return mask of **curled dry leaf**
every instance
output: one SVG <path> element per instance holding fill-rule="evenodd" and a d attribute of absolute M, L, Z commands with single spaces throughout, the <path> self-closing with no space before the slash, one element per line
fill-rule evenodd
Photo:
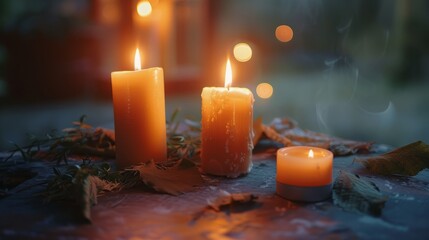
<path fill-rule="evenodd" d="M 217 212 L 224 211 L 228 214 L 232 212 L 242 212 L 257 208 L 262 204 L 255 201 L 258 197 L 250 193 L 234 193 L 232 194 L 221 189 L 218 197 L 211 199 L 207 199 L 207 203 L 208 203 L 207 207 L 195 213 L 192 218 L 190 222 L 191 225 L 195 223 L 204 216 L 208 209 L 212 209 Z"/>
<path fill-rule="evenodd" d="M 97 200 L 96 189 L 89 179 L 89 175 L 85 173 L 77 173 L 75 179 L 73 180 L 73 184 L 75 191 L 74 195 L 76 199 L 76 203 L 79 210 L 78 212 L 84 221 L 91 223 L 91 206 L 96 204 Z"/>
<path fill-rule="evenodd" d="M 234 205 L 246 204 L 254 202 L 258 197 L 257 196 L 250 193 L 234 193 L 232 194 L 226 191 L 222 190 L 221 189 L 220 194 L 217 198 L 213 199 L 207 200 L 208 204 L 208 208 L 209 207 L 217 211 L 220 211 L 222 207 Z"/>
<path fill-rule="evenodd" d="M 262 127 L 263 131 L 268 138 L 272 140 L 280 143 L 284 145 L 285 146 L 292 146 L 292 141 L 286 137 L 284 137 L 278 133 L 272 128 L 268 126 L 264 125 L 262 125 Z"/>
<path fill-rule="evenodd" d="M 193 190 L 195 186 L 201 185 L 203 182 L 201 175 L 198 170 L 195 166 L 186 168 L 174 167 L 163 170 L 158 168 L 157 167 L 152 160 L 149 164 L 138 165 L 126 170 L 127 171 L 138 171 L 142 182 L 151 187 L 156 191 L 173 195 L 177 195 Z"/>
<path fill-rule="evenodd" d="M 119 189 L 119 183 L 110 182 L 103 180 L 96 176 L 89 175 L 82 172 L 78 172 L 75 177 L 74 182 L 76 201 L 81 215 L 85 221 L 91 222 L 91 207 L 97 204 L 98 200 L 97 198 L 100 193 L 107 191 L 113 191 Z"/>
<path fill-rule="evenodd" d="M 73 122 L 74 127 L 70 128 L 66 128 L 62 130 L 62 134 L 58 134 L 54 131 L 39 138 L 35 136 L 31 135 L 29 140 L 31 140 L 30 144 L 22 147 L 16 144 L 15 143 L 15 148 L 10 151 L 10 155 L 5 159 L 6 161 L 13 157 L 17 153 L 21 153 L 22 158 L 27 161 L 32 159 L 57 160 L 58 163 L 62 161 L 67 162 L 68 156 L 72 155 L 85 156 L 96 156 L 106 158 L 115 158 L 115 135 L 113 130 L 102 128 L 94 128 L 83 122 L 86 116 L 82 116 L 79 121 Z"/>
<path fill-rule="evenodd" d="M 382 194 L 377 186 L 372 182 L 367 181 L 354 174 L 345 171 L 341 171 L 339 175 L 335 181 L 333 188 L 333 198 L 334 204 L 339 206 L 348 211 L 361 212 L 376 216 L 381 215 L 382 209 L 384 205 L 388 198 Z"/>
<path fill-rule="evenodd" d="M 328 135 L 311 131 L 300 128 L 295 121 L 285 118 L 275 118 L 269 125 L 265 125 L 258 121 L 256 122 L 254 127 L 255 131 L 261 129 L 266 137 L 285 146 L 297 146 L 301 145 L 318 147 L 331 150 L 336 156 L 340 156 L 361 153 L 367 153 L 372 151 L 372 143 L 347 140 L 329 136 Z"/>
<path fill-rule="evenodd" d="M 100 143 L 104 140 L 113 143 L 115 142 L 115 134 L 114 130 L 99 127 L 95 129 L 94 133 L 94 137 L 96 137 Z"/>
<path fill-rule="evenodd" d="M 63 172 L 58 168 L 54 168 L 55 177 L 49 182 L 46 190 L 41 194 L 45 196 L 45 200 L 49 202 L 56 200 L 68 200 L 74 202 L 77 208 L 76 214 L 87 223 L 91 223 L 91 206 L 97 204 L 97 197 L 104 192 L 111 191 L 120 190 L 120 183 L 101 179 L 99 176 L 91 175 L 95 169 L 88 166 L 81 167 L 81 166 L 76 165 L 74 166 L 70 166 Z"/>
<path fill-rule="evenodd" d="M 418 141 L 405 146 L 399 148 L 387 153 L 378 156 L 363 158 L 356 159 L 356 161 L 362 163 L 371 173 L 383 175 L 392 175 L 396 174 L 398 175 L 413 176 L 417 174 L 422 170 L 429 167 L 429 145 L 428 145 L 421 141 Z"/>

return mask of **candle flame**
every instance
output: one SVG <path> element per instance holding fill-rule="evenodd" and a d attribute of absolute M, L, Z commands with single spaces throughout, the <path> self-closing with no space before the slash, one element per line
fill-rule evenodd
<path fill-rule="evenodd" d="M 134 63 L 134 69 L 137 70 L 141 70 L 141 60 L 139 50 L 137 47 L 135 54 Z"/>
<path fill-rule="evenodd" d="M 137 9 L 138 15 L 142 16 L 140 17 L 145 17 L 150 15 L 152 11 L 152 7 L 150 2 L 146 0 L 142 1 L 140 1 L 137 5 Z"/>
<path fill-rule="evenodd" d="M 314 158 L 314 153 L 312 149 L 310 149 L 308 155 L 309 158 Z"/>
<path fill-rule="evenodd" d="M 225 78 L 225 87 L 229 89 L 231 87 L 232 81 L 232 70 L 230 60 L 228 57 L 226 65 Z"/>

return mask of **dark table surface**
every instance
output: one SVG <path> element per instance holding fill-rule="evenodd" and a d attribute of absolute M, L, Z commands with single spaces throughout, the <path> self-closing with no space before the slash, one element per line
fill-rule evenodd
<path fill-rule="evenodd" d="M 276 168 L 274 155 L 267 153 L 256 153 L 254 157 L 254 167 L 249 175 L 236 179 L 225 179 L 205 176 L 206 184 L 180 196 L 174 196 L 136 189 L 106 194 L 98 199 L 98 204 L 92 208 L 92 224 L 78 224 L 73 217 L 73 209 L 61 203 L 43 203 L 42 198 L 36 194 L 45 188 L 43 183 L 52 171 L 52 165 L 42 162 L 29 163 L 24 166 L 33 168 L 38 174 L 10 191 L 10 195 L 0 199 L 0 239 L 157 239 L 327 239 L 427 239 L 429 224 L 429 170 L 424 170 L 414 177 L 381 177 L 367 174 L 359 163 L 353 163 L 354 156 L 334 158 L 334 178 L 341 169 L 360 174 L 363 178 L 374 182 L 389 199 L 386 204 L 380 217 L 375 217 L 361 213 L 345 211 L 334 205 L 331 199 L 321 202 L 304 204 L 289 201 L 280 197 L 275 194 L 275 180 Z M 259 196 L 257 202 L 244 208 L 234 207 L 218 212 L 206 209 L 207 201 L 220 195 L 221 189 L 232 193 L 249 192 Z"/>

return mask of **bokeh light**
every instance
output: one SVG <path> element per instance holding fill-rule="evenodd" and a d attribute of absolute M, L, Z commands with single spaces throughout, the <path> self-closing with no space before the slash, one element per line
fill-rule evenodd
<path fill-rule="evenodd" d="M 273 93 L 273 86 L 268 83 L 261 83 L 257 85 L 256 92 L 259 97 L 263 99 L 267 99 L 271 97 Z"/>
<path fill-rule="evenodd" d="M 241 62 L 245 62 L 249 61 L 252 57 L 252 50 L 248 43 L 239 43 L 234 46 L 233 53 L 236 60 Z"/>
<path fill-rule="evenodd" d="M 293 37 L 293 32 L 292 28 L 286 25 L 281 25 L 277 27 L 275 31 L 275 35 L 278 41 L 279 40 L 281 42 L 289 42 Z"/>
<path fill-rule="evenodd" d="M 145 17 L 150 15 L 152 11 L 152 7 L 149 1 L 145 0 L 141 1 L 137 4 L 137 10 L 138 14 L 142 17 Z"/>

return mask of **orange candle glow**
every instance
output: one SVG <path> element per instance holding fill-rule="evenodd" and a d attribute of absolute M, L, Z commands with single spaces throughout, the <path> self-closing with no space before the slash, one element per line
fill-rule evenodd
<path fill-rule="evenodd" d="M 252 92 L 246 88 L 231 87 L 232 79 L 232 71 L 229 58 L 226 65 L 225 82 L 225 87 L 205 87 L 202 92 L 202 112 L 201 153 L 201 168 L 204 173 L 221 176 L 232 177 L 237 177 L 250 172 L 252 165 L 252 153 L 253 145 L 252 141 L 253 135 L 253 104 L 254 100 Z"/>
<path fill-rule="evenodd" d="M 112 72 L 111 76 L 114 112 L 116 147 L 116 160 L 119 168 L 124 168 L 151 160 L 158 162 L 166 160 L 166 138 L 164 84 L 163 69 L 158 67 L 141 70 L 140 56 L 137 48 L 135 56 L 135 71 L 128 71 Z"/>
<path fill-rule="evenodd" d="M 291 200 L 302 201 L 309 201 L 307 202 L 324 200 L 330 196 L 332 183 L 332 176 L 333 154 L 329 150 L 313 147 L 298 146 L 294 147 L 288 147 L 277 150 L 277 193 L 282 196 Z"/>

